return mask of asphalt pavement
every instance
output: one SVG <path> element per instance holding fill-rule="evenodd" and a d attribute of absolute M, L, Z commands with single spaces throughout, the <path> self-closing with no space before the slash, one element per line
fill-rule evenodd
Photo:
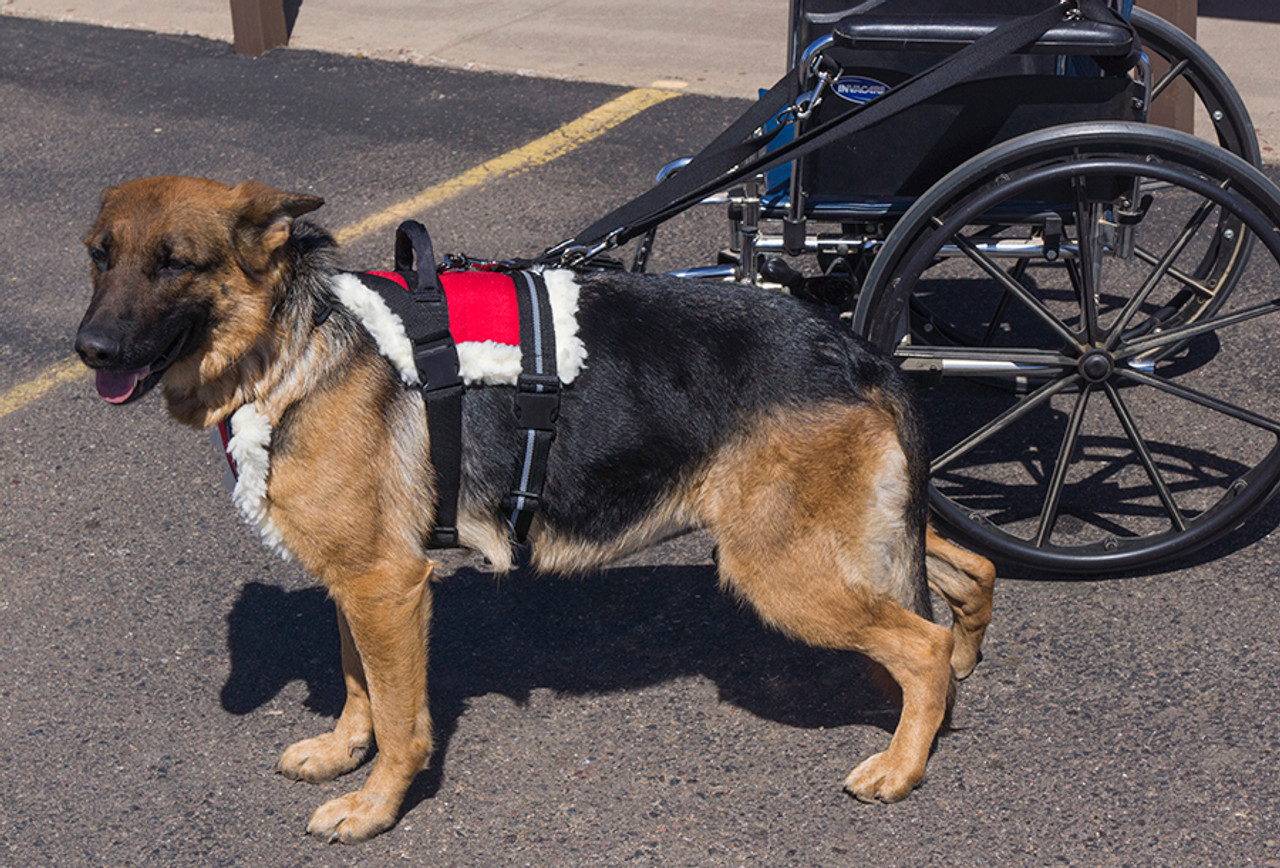
<path fill-rule="evenodd" d="M 1239 532 L 1177 567 L 1115 579 L 1056 581 L 1018 574 L 1001 583 L 984 663 L 961 688 L 953 730 L 939 739 L 924 786 L 897 806 L 862 806 L 841 793 L 840 781 L 860 759 L 885 747 L 895 720 L 853 656 L 813 651 L 779 638 L 717 589 L 708 543 L 698 535 L 669 542 L 587 581 L 517 576 L 497 582 L 464 557 L 436 596 L 430 680 L 439 747 L 394 830 L 355 849 L 328 847 L 302 834 L 313 807 L 359 784 L 366 772 L 320 787 L 286 781 L 272 770 L 286 745 L 330 727 L 341 706 L 342 684 L 333 609 L 314 581 L 266 551 L 230 505 L 207 437 L 169 423 L 156 396 L 125 409 L 106 406 L 82 376 L 0 416 L 0 655 L 9 676 L 0 688 L 0 863 L 19 865 L 787 865 L 1280 865 L 1277 603 L 1280 507 L 1274 503 Z M 64 361 L 87 296 L 87 261 L 79 242 L 104 186 L 133 176 L 171 172 L 263 181 L 327 198 L 318 220 L 338 230 L 547 133 L 627 92 L 619 85 L 438 68 L 302 50 L 239 58 L 218 40 L 0 17 L 0 262 L 0 396 Z M 663 102 L 554 160 L 471 189 L 421 213 L 440 249 L 495 257 L 535 253 L 644 187 L 667 158 L 694 150 L 745 107 L 741 100 L 691 93 Z M 702 261 L 724 229 L 694 216 L 671 233 L 657 264 Z M 346 245 L 352 265 L 387 264 L 391 236 L 373 231 Z"/>

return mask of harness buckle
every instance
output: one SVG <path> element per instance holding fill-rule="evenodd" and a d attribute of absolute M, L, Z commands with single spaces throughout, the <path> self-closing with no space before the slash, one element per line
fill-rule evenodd
<path fill-rule="evenodd" d="M 554 432 L 559 409 L 561 384 L 557 375 L 522 374 L 518 380 L 514 404 L 514 416 L 520 428 Z"/>
<path fill-rule="evenodd" d="M 456 346 L 450 334 L 446 331 L 432 334 L 420 341 L 414 341 L 414 361 L 422 382 L 421 387 L 423 391 L 433 391 L 458 385 L 461 381 L 460 368 Z"/>

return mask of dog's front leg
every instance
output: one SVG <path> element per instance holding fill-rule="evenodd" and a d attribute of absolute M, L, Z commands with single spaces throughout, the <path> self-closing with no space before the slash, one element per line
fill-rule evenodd
<path fill-rule="evenodd" d="M 362 789 L 325 803 L 312 815 L 307 832 L 327 840 L 349 843 L 365 840 L 393 826 L 409 785 L 428 760 L 432 747 L 432 730 L 426 695 L 427 635 L 431 612 L 430 563 L 418 562 L 413 565 L 387 565 L 356 579 L 332 586 L 332 592 L 349 629 L 352 650 L 362 670 L 378 752 L 371 774 Z"/>
<path fill-rule="evenodd" d="M 279 761 L 278 770 L 287 778 L 315 783 L 326 782 L 355 769 L 365 760 L 373 742 L 373 719 L 363 665 L 342 608 L 337 606 L 337 615 L 341 641 L 341 654 L 346 692 L 346 700 L 338 722 L 333 732 L 298 742 L 288 748 Z"/>

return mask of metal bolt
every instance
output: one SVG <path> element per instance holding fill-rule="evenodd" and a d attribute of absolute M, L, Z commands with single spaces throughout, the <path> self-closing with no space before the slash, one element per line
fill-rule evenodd
<path fill-rule="evenodd" d="M 1219 123 L 1223 120 L 1225 116 L 1223 111 L 1219 109 L 1220 110 L 1216 110 L 1212 113 L 1212 117 L 1215 123 Z"/>

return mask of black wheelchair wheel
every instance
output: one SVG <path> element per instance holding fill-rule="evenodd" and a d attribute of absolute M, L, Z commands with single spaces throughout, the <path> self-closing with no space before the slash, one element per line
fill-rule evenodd
<path fill-rule="evenodd" d="M 935 455 L 931 467 L 930 500 L 936 514 L 982 550 L 1042 571 L 1096 573 L 1147 567 L 1201 547 L 1235 528 L 1263 504 L 1280 481 L 1280 378 L 1272 377 L 1271 342 L 1280 322 L 1280 236 L 1280 192 L 1255 168 L 1227 151 L 1184 134 L 1137 124 L 1097 123 L 1047 129 L 1004 143 L 960 166 L 922 196 L 895 227 L 872 266 L 854 315 L 854 328 L 930 384 L 921 393 Z M 1204 259 L 1225 224 L 1260 237 L 1260 250 L 1225 283 L 1198 286 L 1194 316 L 1187 316 L 1185 268 Z"/>

